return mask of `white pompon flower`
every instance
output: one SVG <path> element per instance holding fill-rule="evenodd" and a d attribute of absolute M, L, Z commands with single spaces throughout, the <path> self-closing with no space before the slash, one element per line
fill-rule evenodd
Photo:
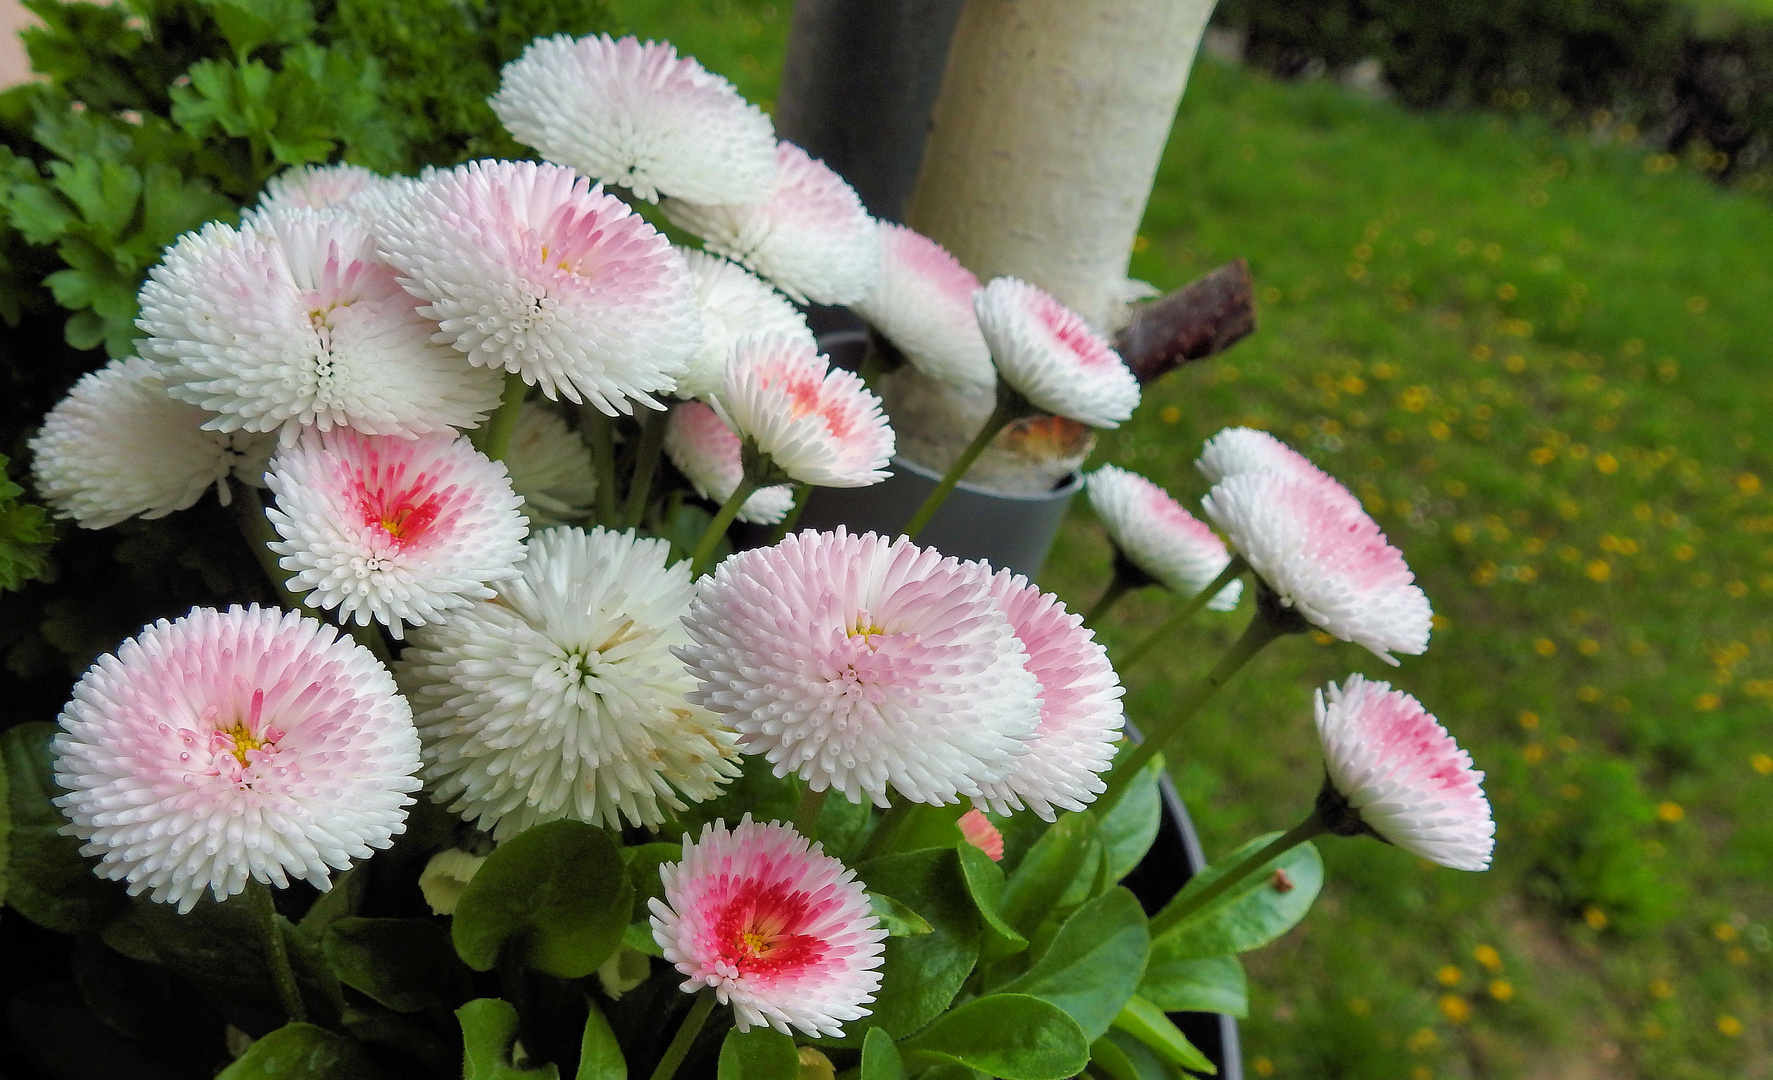
<path fill-rule="evenodd" d="M 1490 866 L 1496 828 L 1481 783 L 1485 774 L 1473 768 L 1471 757 L 1413 696 L 1355 673 L 1339 687 L 1333 683 L 1315 695 L 1316 722 L 1324 753 L 1327 781 L 1319 812 L 1327 824 L 1345 836 L 1366 830 L 1418 856 L 1452 868 L 1477 872 Z"/>
<path fill-rule="evenodd" d="M 731 428 L 762 451 L 793 480 L 828 487 L 863 487 L 885 480 L 894 447 L 894 435 L 878 399 L 854 373 L 830 367 L 828 360 L 807 343 L 779 335 L 742 338 L 736 343 L 726 372 L 725 385 L 713 406 Z"/>
<path fill-rule="evenodd" d="M 814 790 L 836 789 L 855 802 L 865 797 L 885 807 L 889 786 L 911 801 L 939 804 L 979 796 L 1012 772 L 1040 722 L 1039 683 L 1026 666 L 1027 652 L 978 569 L 907 541 L 838 532 L 797 532 L 773 547 L 743 551 L 725 560 L 704 580 L 685 620 L 693 643 L 677 650 L 699 683 L 690 699 L 722 715 L 737 730 L 744 751 L 765 756 L 778 776 L 797 774 Z"/>
<path fill-rule="evenodd" d="M 700 251 L 684 250 L 684 255 L 694 277 L 703 330 L 701 346 L 675 389 L 679 397 L 709 400 L 720 392 L 733 346 L 739 337 L 778 333 L 816 347 L 815 338 L 799 310 L 775 289 L 743 268 L 726 259 Z"/>
<path fill-rule="evenodd" d="M 1026 806 L 1046 821 L 1055 820 L 1055 807 L 1080 811 L 1106 788 L 1100 775 L 1111 767 L 1124 726 L 1123 687 L 1105 651 L 1088 628 L 1056 598 L 1006 568 L 993 575 L 985 563 L 968 563 L 990 582 L 994 600 L 1003 611 L 1027 653 L 1026 667 L 1038 680 L 1042 714 L 1033 741 L 1002 782 L 984 785 L 984 795 L 974 800 L 1004 814 Z"/>
<path fill-rule="evenodd" d="M 397 182 L 358 165 L 340 163 L 332 165 L 305 165 L 287 169 L 267 181 L 257 204 L 247 213 L 255 216 L 276 210 L 299 209 L 343 209 L 371 218 Z"/>
<path fill-rule="evenodd" d="M 902 225 L 883 223 L 880 227 L 882 239 L 881 273 L 877 282 L 863 299 L 850 307 L 893 343 L 920 372 L 947 383 L 992 387 L 997 375 L 974 308 L 974 297 L 981 286 L 976 276 L 934 241 Z"/>
<path fill-rule="evenodd" d="M 143 356 L 162 361 L 170 394 L 217 414 L 203 425 L 210 430 L 280 431 L 285 445 L 304 427 L 350 427 L 367 434 L 411 436 L 478 424 L 499 401 L 500 381 L 431 339 L 437 328 L 416 310 L 416 303 L 377 254 L 368 223 L 349 211 L 293 208 L 260 212 L 238 230 L 214 222 L 178 239 L 141 289 L 138 326 L 144 333 Z"/>
<path fill-rule="evenodd" d="M 739 96 L 727 80 L 704 69 L 692 57 L 679 57 L 671 44 L 597 35 L 576 39 L 559 35 L 533 40 L 521 56 L 504 67 L 499 90 L 487 101 L 514 139 L 537 150 L 545 158 L 654 202 L 661 194 L 701 203 L 752 203 L 766 199 L 776 174 L 774 129 L 768 116 Z"/>
<path fill-rule="evenodd" d="M 1426 651 L 1433 614 L 1427 597 L 1416 584 L 1401 552 L 1390 544 L 1375 522 L 1347 498 L 1347 492 L 1331 479 L 1300 479 L 1275 470 L 1234 474 L 1213 488 L 1202 501 L 1203 509 L 1281 602 L 1333 636 L 1364 646 L 1389 663 L 1398 664 L 1391 651 L 1414 655 Z"/>
<path fill-rule="evenodd" d="M 95 872 L 188 912 L 207 888 L 218 901 L 243 891 L 249 878 L 282 888 L 292 876 L 326 891 L 330 868 L 341 870 L 385 847 L 405 828 L 406 809 L 418 787 L 419 747 L 408 704 L 371 651 L 310 617 L 256 606 L 222 611 L 200 608 L 175 621 L 160 620 L 97 661 L 76 686 L 53 742 L 56 783 L 70 792 L 54 800 L 72 822 L 63 830 L 86 842 L 81 854 L 100 856 Z"/>
<path fill-rule="evenodd" d="M 1104 466 L 1089 475 L 1087 483 L 1089 502 L 1119 552 L 1133 567 L 1184 598 L 1196 596 L 1223 572 L 1231 557 L 1223 543 L 1208 526 L 1194 517 L 1163 489 L 1142 476 L 1114 466 Z M 1205 605 L 1212 611 L 1229 611 L 1236 607 L 1242 592 L 1242 581 L 1232 581 Z"/>
<path fill-rule="evenodd" d="M 653 934 L 664 955 L 687 978 L 680 988 L 688 993 L 712 988 L 718 1001 L 732 1006 L 738 1031 L 768 1025 L 788 1035 L 794 1028 L 809 1037 L 841 1037 L 843 1024 L 865 1017 L 880 985 L 886 932 L 873 912 L 866 889 L 844 865 L 783 823 L 754 823 L 748 814 L 731 831 L 722 820 L 705 826 L 700 837 L 684 843 L 682 860 L 659 867 L 664 897 L 649 899 Z"/>
<path fill-rule="evenodd" d="M 717 504 L 723 504 L 739 486 L 743 475 L 740 440 L 710 407 L 700 402 L 687 402 L 674 407 L 669 418 L 664 448 L 671 461 L 695 487 L 698 493 Z M 760 488 L 746 499 L 737 514 L 739 520 L 761 524 L 775 524 L 782 521 L 793 505 L 794 493 L 791 485 L 768 485 Z"/>
<path fill-rule="evenodd" d="M 1113 428 L 1130 418 L 1140 399 L 1140 384 L 1118 354 L 1075 313 L 1050 295 L 1018 278 L 996 278 L 977 293 L 974 302 L 979 324 L 1003 381 L 1040 409 L 1098 428 Z"/>
<path fill-rule="evenodd" d="M 395 670 L 417 709 L 426 776 L 433 798 L 503 840 L 539 823 L 566 818 L 612 827 L 656 825 L 693 802 L 709 800 L 739 771 L 733 735 L 705 710 L 685 700 L 695 681 L 670 649 L 689 640 L 681 620 L 693 592 L 686 561 L 667 567 L 667 542 L 596 529 L 558 528 L 532 538 L 519 578 L 501 588 L 498 600 L 477 602 L 439 625 L 416 628 Z"/>
<path fill-rule="evenodd" d="M 778 174 L 767 199 L 747 204 L 704 204 L 689 200 L 667 199 L 660 205 L 672 223 L 703 239 L 708 250 L 728 257 L 758 273 L 796 301 L 841 305 L 859 302 L 874 285 L 880 270 L 880 240 L 876 221 L 868 214 L 855 190 L 834 171 L 793 144 L 782 141 L 777 148 Z"/>
<path fill-rule="evenodd" d="M 439 433 L 411 440 L 340 429 L 327 433 L 310 430 L 274 458 L 265 479 L 278 500 L 266 513 L 282 540 L 269 544 L 291 576 L 287 586 L 316 608 L 338 609 L 340 619 L 366 624 L 374 617 L 401 638 L 405 627 L 436 622 L 473 601 L 493 598 L 493 585 L 516 577 L 527 528 L 503 464 L 489 460 L 460 435 Z"/>
<path fill-rule="evenodd" d="M 1320 481 L 1358 509 L 1361 505 L 1359 498 L 1304 456 L 1267 432 L 1245 427 L 1234 427 L 1221 430 L 1204 444 L 1195 467 L 1214 485 L 1227 477 L 1245 472 L 1272 470 L 1307 481 Z"/>
<path fill-rule="evenodd" d="M 597 492 L 597 477 L 586 445 L 551 408 L 527 402 L 521 407 L 504 460 L 514 492 L 523 500 L 522 511 L 532 530 L 580 521 L 589 516 Z"/>
<path fill-rule="evenodd" d="M 212 484 L 223 504 L 230 502 L 229 476 L 262 487 L 265 463 L 276 441 L 270 435 L 203 430 L 210 413 L 167 395 L 162 370 L 150 361 L 132 357 L 111 361 L 106 367 L 83 376 L 50 412 L 30 444 L 36 490 L 59 517 L 72 518 L 85 528 L 103 529 L 135 515 L 153 519 L 193 505 Z"/>
<path fill-rule="evenodd" d="M 563 166 L 510 161 L 475 161 L 449 170 L 428 172 L 405 191 L 379 225 L 379 244 L 407 288 L 427 305 L 422 310 L 438 322 L 439 335 L 473 364 L 516 373 L 549 396 L 587 402 L 608 415 L 632 413 L 634 401 L 660 409 L 654 394 L 671 392 L 702 341 L 693 283 L 685 262 L 667 240 L 625 204 Z"/>

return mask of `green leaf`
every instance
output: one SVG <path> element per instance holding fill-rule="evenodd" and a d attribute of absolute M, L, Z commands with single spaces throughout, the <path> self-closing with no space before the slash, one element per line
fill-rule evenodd
<path fill-rule="evenodd" d="M 891 897 L 913 910 L 933 928 L 930 933 L 907 937 L 890 937 L 885 944 L 881 986 L 868 1021 L 898 1039 L 922 1028 L 946 1009 L 974 967 L 978 954 L 980 927 L 979 915 L 966 890 L 956 849 L 946 848 L 892 855 L 868 861 L 855 868 L 858 876 L 869 890 Z M 853 1033 L 838 1040 L 821 1040 L 839 1045 L 859 1046 L 862 1035 Z"/>
<path fill-rule="evenodd" d="M 11 816 L 9 797 L 9 783 L 6 769 L 0 768 L 0 904 L 4 903 L 7 885 L 7 869 L 9 864 L 10 850 Z"/>
<path fill-rule="evenodd" d="M 792 1080 L 799 1075 L 799 1059 L 793 1038 L 766 1026 L 760 1026 L 741 1033 L 736 1028 L 729 1031 L 722 1044 L 718 1061 L 717 1080 Z"/>
<path fill-rule="evenodd" d="M 81 226 L 79 215 L 43 181 L 33 178 L 14 185 L 8 193 L 7 206 L 11 222 L 27 242 L 43 245 L 54 244 Z"/>
<path fill-rule="evenodd" d="M 361 871 L 362 864 L 358 864 L 335 877 L 329 890 L 316 899 L 297 925 L 297 932 L 318 946 L 326 930 L 334 921 L 356 914 L 367 886 L 367 874 Z"/>
<path fill-rule="evenodd" d="M 6 476 L 9 460 L 0 454 L 0 592 L 18 590 L 28 581 L 45 577 L 49 572 L 48 550 L 56 538 L 45 508 L 17 500 L 24 490 Z"/>
<path fill-rule="evenodd" d="M 1105 1035 L 1092 1043 L 1090 1050 L 1092 1071 L 1105 1075 L 1110 1080 L 1142 1080 L 1138 1068 L 1122 1049 L 1111 1039 Z"/>
<path fill-rule="evenodd" d="M 1034 996 L 1060 1007 L 1078 1023 L 1089 1042 L 1101 1038 L 1138 987 L 1144 970 L 1149 939 L 1145 915 L 1139 901 L 1126 888 L 1115 888 L 1081 907 L 1064 922 L 1053 941 L 1031 968 L 995 992 Z"/>
<path fill-rule="evenodd" d="M 469 974 L 452 949 L 449 933 L 439 924 L 426 919 L 342 917 L 331 924 L 322 936 L 322 952 L 342 982 L 397 1012 L 417 1012 L 433 1006 L 450 1006 L 468 996 Z"/>
<path fill-rule="evenodd" d="M 679 862 L 682 858 L 682 843 L 652 843 L 621 848 L 620 853 L 627 865 L 627 872 L 634 886 L 630 921 L 646 922 L 651 912 L 647 902 L 651 898 L 663 898 L 663 889 L 660 876 L 660 868 L 663 864 Z"/>
<path fill-rule="evenodd" d="M 912 1066 L 951 1063 L 963 1065 L 1005 1080 L 1064 1080 L 1080 1072 L 1089 1062 L 1089 1044 L 1075 1020 L 1058 1007 L 1040 999 L 1023 995 L 1003 994 L 979 998 L 944 1015 L 899 1048 Z"/>
<path fill-rule="evenodd" d="M 891 851 L 905 852 L 938 847 L 953 847 L 966 841 L 957 824 L 958 819 L 972 807 L 963 801 L 945 805 L 916 804 L 911 806 L 901 823 L 897 834 L 892 840 Z"/>
<path fill-rule="evenodd" d="M 1180 958 L 1167 949 L 1154 948 L 1138 990 L 1139 994 L 1166 1011 L 1194 1011 L 1223 1013 L 1241 1018 L 1247 1015 L 1248 999 L 1245 973 L 1235 955 L 1199 958 Z"/>
<path fill-rule="evenodd" d="M 512 1053 L 519 1026 L 518 1014 L 514 1006 L 502 999 L 480 998 L 469 1002 L 455 1011 L 463 1033 L 463 1080 L 558 1080 L 558 1069 L 552 1062 L 531 1069 L 513 1062 Z"/>
<path fill-rule="evenodd" d="M 1161 803 L 1159 780 L 1163 764 L 1163 755 L 1158 754 L 1130 782 L 1123 795 L 1100 823 L 1101 835 L 1108 854 L 1108 880 L 1118 882 L 1142 860 L 1154 841 L 1160 825 Z"/>
<path fill-rule="evenodd" d="M 1159 934 L 1153 944 L 1154 962 L 1211 957 L 1251 950 L 1267 944 L 1294 926 L 1309 910 L 1323 883 L 1322 859 L 1313 844 L 1304 843 L 1294 847 L 1205 906 Z M 1281 834 L 1273 833 L 1257 838 L 1196 874 L 1165 909 L 1182 902 Z M 1276 870 L 1285 872 L 1284 887 L 1276 881 Z M 1163 925 L 1163 912 L 1153 918 L 1154 924 Z"/>
<path fill-rule="evenodd" d="M 497 847 L 463 892 L 453 917 L 452 933 L 457 952 L 471 968 L 490 971 L 498 961 L 501 948 L 509 941 L 526 967 L 561 978 L 580 978 L 592 973 L 616 950 L 629 923 L 633 888 L 616 847 L 605 831 L 576 821 L 562 820 L 534 827 Z"/>
<path fill-rule="evenodd" d="M 1217 1067 L 1189 1041 L 1160 1008 L 1143 998 L 1135 995 L 1115 1020 L 1113 1027 L 1125 1032 L 1156 1052 L 1168 1062 L 1191 1071 L 1217 1075 Z"/>
<path fill-rule="evenodd" d="M 999 909 L 1002 920 L 1023 937 L 1030 937 L 1041 922 L 1053 913 L 1076 881 L 1091 869 L 1092 860 L 1100 855 L 1101 840 L 1094 815 L 1085 811 L 1065 814 L 1043 834 L 1008 878 Z"/>
<path fill-rule="evenodd" d="M 354 1040 L 311 1024 L 291 1023 L 253 1042 L 244 1055 L 220 1073 L 215 1080 L 375 1080 L 386 1075 Z"/>
<path fill-rule="evenodd" d="M 927 921 L 903 904 L 883 894 L 871 892 L 868 895 L 873 913 L 892 937 L 905 937 L 931 933 L 934 929 Z"/>
<path fill-rule="evenodd" d="M 581 1039 L 580 1062 L 575 1080 L 627 1080 L 628 1069 L 616 1037 L 607 1019 L 595 1001 L 589 1001 L 586 1024 Z"/>
<path fill-rule="evenodd" d="M 860 1066 L 860 1080 L 906 1080 L 906 1071 L 898 1050 L 891 1036 L 878 1027 L 870 1027 L 864 1040 Z"/>
<path fill-rule="evenodd" d="M 291 43 L 304 39 L 313 31 L 315 21 L 312 6 L 304 0 L 200 0 L 209 10 L 218 27 L 238 57 L 244 58 L 262 45 Z"/>
<path fill-rule="evenodd" d="M 1117 1028 L 1112 1030 L 1097 1045 L 1111 1046 L 1122 1054 L 1125 1060 L 1134 1069 L 1137 1080 L 1185 1080 L 1194 1074 L 1184 1074 L 1182 1070 L 1166 1058 L 1130 1034 Z"/>
<path fill-rule="evenodd" d="M 988 962 L 1021 952 L 1028 947 L 1028 940 L 1006 924 L 998 914 L 1005 882 L 1001 867 L 980 849 L 970 844 L 957 845 L 967 887 L 983 920 L 984 932 L 981 947 L 981 960 Z"/>
<path fill-rule="evenodd" d="M 108 245 L 120 237 L 134 216 L 142 185 L 142 177 L 135 168 L 126 164 L 83 157 L 71 163 L 57 161 L 50 163 L 52 183 L 75 207 L 95 241 Z"/>
<path fill-rule="evenodd" d="M 53 778 L 53 759 L 50 743 L 59 728 L 51 722 L 31 722 L 13 727 L 0 736 L 0 752 L 5 756 L 10 824 L 7 902 L 23 916 L 48 929 L 71 934 L 100 926 L 126 905 L 123 885 L 97 877 L 88 861 L 79 854 L 81 841 L 58 832 L 68 821 L 51 800 L 61 793 Z"/>

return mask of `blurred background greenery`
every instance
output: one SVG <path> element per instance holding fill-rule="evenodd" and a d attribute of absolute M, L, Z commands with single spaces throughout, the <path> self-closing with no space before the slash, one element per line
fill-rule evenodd
<path fill-rule="evenodd" d="M 1169 377 L 1096 457 L 1142 471 L 1188 502 L 1206 490 L 1191 464 L 1202 439 L 1228 423 L 1258 424 L 1289 440 L 1358 492 L 1411 562 L 1440 613 L 1430 653 L 1392 670 L 1351 645 L 1286 641 L 1259 658 L 1195 730 L 1174 769 L 1211 855 L 1296 818 L 1317 784 L 1309 688 L 1354 670 L 1399 683 L 1435 710 L 1484 767 L 1500 825 L 1497 865 L 1484 875 L 1442 870 L 1377 843 L 1325 843 L 1331 885 L 1302 927 L 1251 960 L 1252 1014 L 1244 1026 L 1246 1070 L 1257 1077 L 1435 1079 L 1773 1076 L 1769 1013 L 1773 766 L 1773 385 L 1763 373 L 1773 329 L 1773 215 L 1751 168 L 1719 167 L 1714 146 L 1651 141 L 1656 101 L 1575 106 L 1515 93 L 1547 74 L 1503 65 L 1493 91 L 1419 101 L 1382 79 L 1347 87 L 1329 62 L 1273 74 L 1252 32 L 1241 37 L 1248 67 L 1206 58 L 1195 68 L 1133 259 L 1133 275 L 1170 289 L 1237 255 L 1249 258 L 1258 291 L 1260 331 L 1226 357 Z M 616 0 L 614 21 L 639 34 L 668 38 L 765 104 L 773 98 L 792 6 L 735 0 Z M 1235 614 L 1197 625 L 1183 647 L 1127 675 L 1133 712 L 1149 712 L 1209 664 L 1242 623 Z M 1063 535 L 1044 582 L 1074 604 L 1091 600 L 1107 576 L 1109 550 L 1081 509 Z M 1749 26 L 1773 7 L 1751 0 L 1705 8 L 1598 2 L 1533 5 L 1536 33 L 1561 9 L 1672 19 L 1673 26 Z M 1126 645 L 1163 618 L 1164 600 L 1148 592 L 1130 602 L 1108 641 Z M 1235 54 L 1251 3 L 1221 11 L 1219 51 Z M 1489 4 L 1492 27 L 1516 7 Z"/>

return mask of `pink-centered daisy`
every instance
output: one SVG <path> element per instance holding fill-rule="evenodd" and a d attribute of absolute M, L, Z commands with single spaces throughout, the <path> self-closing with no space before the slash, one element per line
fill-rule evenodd
<path fill-rule="evenodd" d="M 1273 470 L 1303 480 L 1325 482 L 1327 490 L 1338 493 L 1358 508 L 1360 503 L 1358 498 L 1307 458 L 1268 432 L 1245 427 L 1234 427 L 1221 430 L 1204 444 L 1195 467 L 1214 485 L 1229 476 L 1252 471 Z"/>
<path fill-rule="evenodd" d="M 694 278 L 703 328 L 701 346 L 675 389 L 678 397 L 710 400 L 721 391 L 734 345 L 741 337 L 778 333 L 816 347 L 815 338 L 799 310 L 775 289 L 734 262 L 708 253 L 689 249 L 682 251 Z"/>
<path fill-rule="evenodd" d="M 549 396 L 587 402 L 608 415 L 633 412 L 633 401 L 659 409 L 654 394 L 671 392 L 702 340 L 692 279 L 683 259 L 660 233 L 623 203 L 563 166 L 509 161 L 475 161 L 449 170 L 427 172 L 380 222 L 380 249 L 402 275 L 402 284 L 426 305 L 422 310 L 438 323 L 438 336 L 476 365 L 516 373 Z"/>
<path fill-rule="evenodd" d="M 1004 856 L 1004 842 L 1002 833 L 981 810 L 974 808 L 962 815 L 956 823 L 964 839 L 985 853 L 992 861 L 1001 862 Z"/>
<path fill-rule="evenodd" d="M 1219 483 L 1202 501 L 1203 509 L 1283 605 L 1338 638 L 1364 646 L 1389 663 L 1398 664 L 1391 652 L 1416 655 L 1426 650 L 1433 616 L 1427 597 L 1416 584 L 1401 552 L 1390 544 L 1377 525 L 1332 479 L 1300 479 L 1275 470 L 1236 474 Z"/>
<path fill-rule="evenodd" d="M 468 366 L 451 349 L 432 340 L 435 330 L 377 253 L 368 222 L 348 211 L 293 207 L 257 213 L 237 230 L 215 222 L 180 238 L 151 272 L 139 295 L 143 356 L 161 361 L 169 394 L 215 413 L 203 426 L 215 431 L 279 432 L 287 445 L 304 426 L 349 427 L 368 434 L 411 436 L 478 424 L 497 403 L 501 384 L 494 374 Z"/>
<path fill-rule="evenodd" d="M 398 182 L 358 165 L 339 163 L 332 165 L 305 165 L 288 169 L 267 181 L 257 204 L 249 213 L 255 215 L 275 210 L 295 208 L 348 210 L 372 218 L 380 205 Z"/>
<path fill-rule="evenodd" d="M 1472 758 L 1413 696 L 1355 674 L 1339 686 L 1333 683 L 1315 695 L 1316 721 L 1323 747 L 1327 779 L 1319 804 L 1320 817 L 1342 836 L 1367 831 L 1432 862 L 1463 870 L 1483 870 L 1491 863 L 1495 826 L 1481 783 L 1485 774 L 1472 768 Z"/>
<path fill-rule="evenodd" d="M 735 345 L 715 408 L 738 435 L 769 456 L 776 466 L 793 480 L 828 487 L 863 487 L 885 480 L 895 437 L 878 399 L 854 373 L 830 367 L 828 360 L 807 343 L 780 335 L 741 338 Z"/>
<path fill-rule="evenodd" d="M 326 891 L 330 869 L 344 869 L 403 832 L 406 810 L 418 785 L 419 745 L 408 705 L 370 651 L 310 617 L 255 606 L 221 611 L 200 608 L 173 622 L 161 620 L 96 662 L 76 686 L 53 743 L 56 782 L 70 792 L 55 799 L 72 823 L 63 830 L 86 842 L 82 854 L 99 856 L 96 872 L 187 912 L 207 888 L 220 900 L 244 890 L 248 877 L 283 888 L 293 876 Z"/>
<path fill-rule="evenodd" d="M 1074 312 L 1047 293 L 1017 278 L 1007 277 L 992 280 L 973 299 L 979 324 L 1002 379 L 1037 408 L 1099 428 L 1113 428 L 1130 418 L 1140 399 L 1140 384 L 1118 354 Z"/>
<path fill-rule="evenodd" d="M 596 35 L 578 39 L 559 35 L 535 40 L 502 71 L 500 90 L 487 101 L 511 135 L 546 158 L 653 202 L 662 194 L 695 202 L 719 204 L 762 202 L 768 195 L 776 173 L 774 129 L 768 116 L 739 96 L 730 83 L 664 43 Z"/>
<path fill-rule="evenodd" d="M 278 500 L 266 513 L 282 540 L 269 544 L 291 576 L 287 585 L 315 607 L 339 610 L 341 620 L 381 621 L 399 638 L 407 626 L 438 622 L 450 611 L 494 596 L 493 585 L 516 577 L 528 528 L 503 464 L 488 459 L 460 435 L 440 433 L 410 440 L 339 430 L 328 433 L 310 431 L 274 459 L 265 479 Z"/>
<path fill-rule="evenodd" d="M 724 503 L 738 487 L 743 475 L 740 440 L 710 406 L 692 400 L 674 407 L 669 417 L 664 449 L 672 462 L 702 496 L 718 504 Z M 793 506 L 794 491 L 790 485 L 769 485 L 758 489 L 744 501 L 737 515 L 739 520 L 762 524 L 779 523 Z"/>
<path fill-rule="evenodd" d="M 732 1006 L 738 1031 L 768 1025 L 788 1035 L 794 1028 L 809 1037 L 841 1037 L 843 1024 L 865 1017 L 880 985 L 886 931 L 872 913 L 867 893 L 848 868 L 784 824 L 753 822 L 747 814 L 733 830 L 720 821 L 705 826 L 700 838 L 684 843 L 682 861 L 659 867 L 664 897 L 649 899 L 653 934 L 665 957 L 685 976 L 684 992 L 711 988 L 720 1002 Z"/>
<path fill-rule="evenodd" d="M 1137 474 L 1112 466 L 1104 466 L 1089 475 L 1087 490 L 1090 503 L 1118 551 L 1131 566 L 1182 597 L 1195 597 L 1223 571 L 1231 559 L 1222 541 L 1159 486 Z M 1228 611 L 1238 606 L 1243 584 L 1236 580 L 1226 586 L 1205 605 L 1211 610 Z"/>
<path fill-rule="evenodd" d="M 1055 820 L 1055 806 L 1080 811 L 1106 787 L 1099 774 L 1110 768 L 1124 724 L 1123 686 L 1094 634 L 1056 598 L 1006 568 L 989 577 L 993 599 L 1004 612 L 1027 654 L 1026 667 L 1038 680 L 1042 711 L 1033 742 L 1002 781 L 983 785 L 983 794 L 975 800 L 1004 815 L 1025 805 L 1045 820 Z M 987 564 L 973 563 L 978 573 L 990 574 Z"/>
<path fill-rule="evenodd" d="M 854 802 L 866 798 L 885 807 L 889 787 L 913 801 L 937 804 L 980 797 L 1014 771 L 1041 721 L 1040 688 L 1014 626 L 994 597 L 992 580 L 976 568 L 909 541 L 837 532 L 801 532 L 772 547 L 739 552 L 702 581 L 685 622 L 693 643 L 676 650 L 699 683 L 690 700 L 726 717 L 745 751 L 765 756 L 778 776 L 796 773 L 815 790 L 835 789 Z"/>
<path fill-rule="evenodd" d="M 880 242 L 876 223 L 863 206 L 857 192 L 834 171 L 793 144 L 782 141 L 777 148 L 777 176 L 766 199 L 747 204 L 703 204 L 692 200 L 666 199 L 660 206 L 672 223 L 701 238 L 708 249 L 752 269 L 796 301 L 839 305 L 859 302 L 874 285 L 880 270 Z"/>
<path fill-rule="evenodd" d="M 903 225 L 881 224 L 882 245 L 881 273 L 873 289 L 851 308 L 888 339 L 924 374 L 951 384 L 993 386 L 997 375 L 972 302 L 981 285 L 976 277 L 935 241 Z"/>

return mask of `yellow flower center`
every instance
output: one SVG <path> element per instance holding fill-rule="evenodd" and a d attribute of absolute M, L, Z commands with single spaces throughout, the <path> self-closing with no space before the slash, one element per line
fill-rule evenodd
<path fill-rule="evenodd" d="M 246 723 L 243 721 L 230 728 L 222 729 L 222 733 L 230 737 L 232 745 L 230 751 L 243 766 L 248 764 L 247 752 L 270 745 L 268 741 L 253 736 L 246 727 Z"/>

